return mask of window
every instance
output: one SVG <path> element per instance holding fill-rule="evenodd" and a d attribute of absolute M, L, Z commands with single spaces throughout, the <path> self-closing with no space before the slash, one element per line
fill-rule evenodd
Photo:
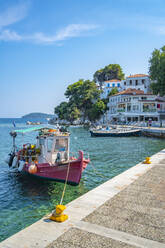
<path fill-rule="evenodd" d="M 124 82 L 124 85 L 126 85 L 126 82 Z"/>
<path fill-rule="evenodd" d="M 137 111 L 139 108 L 139 106 L 137 105 L 133 105 L 133 111 Z"/>
<path fill-rule="evenodd" d="M 114 84 L 113 82 L 112 87 L 115 87 L 115 83 Z"/>
<path fill-rule="evenodd" d="M 146 83 L 145 82 L 144 78 L 143 80 L 142 78 L 142 84 Z"/>
<path fill-rule="evenodd" d="M 130 112 L 131 110 L 131 104 L 127 104 L 127 111 Z"/>
<path fill-rule="evenodd" d="M 68 139 L 56 139 L 55 150 L 56 151 L 66 151 L 68 146 Z"/>
<path fill-rule="evenodd" d="M 141 97 L 141 100 L 147 100 L 147 97 Z"/>
<path fill-rule="evenodd" d="M 51 152 L 52 151 L 53 139 L 47 139 L 47 152 Z"/>
<path fill-rule="evenodd" d="M 109 82 L 107 86 L 110 87 L 110 86 Z"/>
<path fill-rule="evenodd" d="M 118 82 L 117 87 L 120 87 L 120 83 L 119 84 Z"/>
<path fill-rule="evenodd" d="M 135 80 L 135 85 L 138 85 L 138 80 Z"/>
<path fill-rule="evenodd" d="M 132 85 L 132 80 L 130 80 L 130 85 Z"/>

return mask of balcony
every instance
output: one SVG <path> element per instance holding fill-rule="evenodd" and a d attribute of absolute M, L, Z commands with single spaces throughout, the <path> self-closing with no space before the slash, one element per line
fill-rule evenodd
<path fill-rule="evenodd" d="M 125 109 L 117 109 L 117 112 L 125 112 Z"/>
<path fill-rule="evenodd" d="M 157 109 L 156 108 L 152 109 L 149 109 L 145 108 L 144 107 L 143 112 L 157 112 Z"/>
<path fill-rule="evenodd" d="M 165 112 L 165 110 L 159 110 L 156 112 L 164 114 Z"/>

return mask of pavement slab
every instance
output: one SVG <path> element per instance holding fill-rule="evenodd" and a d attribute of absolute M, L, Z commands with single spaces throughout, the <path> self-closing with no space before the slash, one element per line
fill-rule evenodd
<path fill-rule="evenodd" d="M 84 221 L 114 229 L 125 232 L 130 233 L 137 236 L 165 243 L 165 181 L 165 164 L 163 165 L 158 165 L 152 168 L 145 174 L 139 177 L 136 181 L 131 184 L 125 189 L 120 192 L 92 213 L 82 220 Z M 157 180 L 157 175 L 158 177 L 159 180 Z"/>
<path fill-rule="evenodd" d="M 134 246 L 124 243 L 123 242 L 114 240 L 110 238 L 104 237 L 103 236 L 92 233 L 91 232 L 83 231 L 77 228 L 71 228 L 69 231 L 64 234 L 51 244 L 46 247 L 47 248 L 59 248 L 63 247 L 64 248 L 97 248 L 134 248 L 137 246 Z"/>

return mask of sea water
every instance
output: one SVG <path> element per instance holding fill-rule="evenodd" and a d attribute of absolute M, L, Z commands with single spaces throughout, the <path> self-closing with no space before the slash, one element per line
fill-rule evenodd
<path fill-rule="evenodd" d="M 56 204 L 59 204 L 63 190 L 64 184 L 50 181 L 43 181 L 30 178 L 27 176 L 22 176 L 9 168 L 7 164 L 4 161 L 7 155 L 10 151 L 12 147 L 12 140 L 9 133 L 13 128 L 13 122 L 14 120 L 17 128 L 27 128 L 26 124 L 24 119 L 0 119 L 0 241 L 1 241 L 33 223 L 52 210 Z M 70 127 L 71 139 L 70 145 L 71 151 L 74 153 L 79 150 L 83 150 L 86 155 L 89 154 L 91 162 L 87 167 L 83 173 L 81 181 L 78 186 L 71 186 L 67 185 L 63 203 L 65 204 L 69 202 L 113 177 L 121 173 L 131 167 L 144 160 L 146 156 L 150 156 L 164 148 L 165 144 L 165 140 L 161 139 L 142 137 L 101 137 L 94 138 L 90 136 L 89 130 L 80 127 L 78 128 Z M 27 134 L 17 136 L 16 140 L 18 145 L 30 142 L 35 143 L 35 133 L 27 133 Z"/>

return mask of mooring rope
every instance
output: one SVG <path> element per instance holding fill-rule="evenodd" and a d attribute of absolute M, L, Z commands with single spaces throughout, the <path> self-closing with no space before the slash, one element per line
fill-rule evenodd
<path fill-rule="evenodd" d="M 67 170 L 67 173 L 65 181 L 64 188 L 62 194 L 61 200 L 60 201 L 60 205 L 62 205 L 63 200 L 65 192 L 68 179 L 70 166 L 70 162 L 69 162 Z"/>

